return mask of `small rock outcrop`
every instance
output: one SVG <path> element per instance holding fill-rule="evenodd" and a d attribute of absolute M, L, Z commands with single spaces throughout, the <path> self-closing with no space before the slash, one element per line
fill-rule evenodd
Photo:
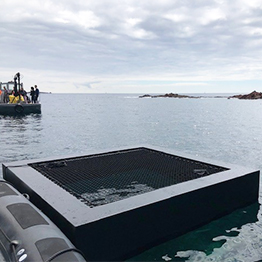
<path fill-rule="evenodd" d="M 138 97 L 141 98 L 149 98 L 147 97 L 151 98 L 151 95 L 147 94 L 143 95 Z"/>
<path fill-rule="evenodd" d="M 241 95 L 243 94 L 237 95 L 236 95 L 229 97 L 229 99 L 231 98 L 246 99 L 262 99 L 262 93 L 260 92 L 252 91 L 254 92 L 252 92 L 249 94 Z"/>

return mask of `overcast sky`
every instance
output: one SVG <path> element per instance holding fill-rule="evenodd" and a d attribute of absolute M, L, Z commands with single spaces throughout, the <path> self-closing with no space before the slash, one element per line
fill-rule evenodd
<path fill-rule="evenodd" d="M 262 0 L 256 0 L 156 0 L 32 0 L 28 1 L 14 0 L 0 0 L 0 82 L 10 81 L 15 73 L 21 72 L 26 89 L 37 83 L 41 91 L 61 92 L 124 93 L 157 93 L 174 92 L 178 93 L 219 92 L 237 92 L 262 91 Z"/>

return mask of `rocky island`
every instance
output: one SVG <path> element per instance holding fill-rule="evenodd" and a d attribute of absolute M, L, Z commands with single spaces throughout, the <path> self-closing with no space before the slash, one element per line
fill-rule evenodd
<path fill-rule="evenodd" d="M 171 93 L 166 93 L 168 94 L 160 95 L 152 95 L 146 94 L 138 97 L 141 98 L 156 98 L 160 97 L 169 98 L 198 98 L 200 97 L 192 96 L 182 95 Z"/>
<path fill-rule="evenodd" d="M 139 98 L 157 98 L 161 97 L 166 98 L 225 98 L 232 99 L 230 98 L 245 99 L 249 99 L 253 100 L 258 99 L 262 99 L 262 92 L 261 92 L 254 91 L 249 94 L 246 94 L 242 95 L 242 94 L 230 96 L 205 96 L 196 96 L 182 95 L 175 93 L 168 93 L 160 95 L 151 95 L 147 94 L 139 96 Z"/>
<path fill-rule="evenodd" d="M 249 94 L 241 95 L 243 94 L 237 95 L 236 95 L 228 97 L 229 99 L 231 98 L 246 99 L 262 99 L 262 93 L 260 92 L 252 91 L 254 92 L 252 92 Z"/>

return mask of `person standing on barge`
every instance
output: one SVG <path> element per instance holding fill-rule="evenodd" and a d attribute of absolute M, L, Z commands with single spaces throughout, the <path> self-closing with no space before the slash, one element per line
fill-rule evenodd
<path fill-rule="evenodd" d="M 4 88 L 3 93 L 4 93 L 3 100 L 4 103 L 8 103 L 9 101 L 9 95 L 8 91 L 4 85 L 3 90 Z"/>
<path fill-rule="evenodd" d="M 20 90 L 20 95 L 23 97 L 25 102 L 27 103 L 28 102 L 27 93 L 23 88 L 22 86 Z"/>
<path fill-rule="evenodd" d="M 31 87 L 30 95 L 31 97 L 31 103 L 35 103 L 35 92 L 34 87 Z"/>
<path fill-rule="evenodd" d="M 36 84 L 35 87 L 35 103 L 37 103 L 39 95 L 39 90 Z"/>

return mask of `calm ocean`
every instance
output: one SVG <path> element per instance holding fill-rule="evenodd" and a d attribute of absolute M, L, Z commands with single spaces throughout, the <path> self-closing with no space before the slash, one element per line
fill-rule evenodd
<path fill-rule="evenodd" d="M 42 115 L 33 115 L 17 118 L 0 116 L 0 163 L 29 159 L 43 158 L 52 156 L 81 155 L 89 151 L 98 151 L 143 145 L 162 147 L 192 155 L 249 167 L 262 170 L 262 100 L 244 100 L 220 98 L 183 99 L 167 98 L 140 98 L 133 94 L 41 94 Z M 151 249 L 137 257 L 130 260 L 134 261 L 255 261 L 262 260 L 262 220 L 260 207 L 257 203 L 213 222 L 199 229 Z M 260 191 L 260 204 L 262 196 Z"/>

